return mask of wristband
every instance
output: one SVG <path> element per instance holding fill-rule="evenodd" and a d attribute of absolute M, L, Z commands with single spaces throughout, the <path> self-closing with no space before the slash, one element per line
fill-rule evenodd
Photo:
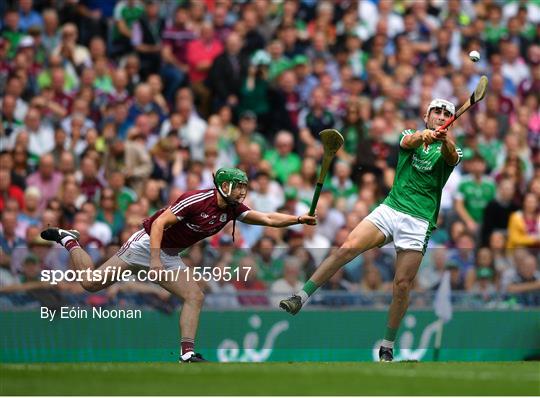
<path fill-rule="evenodd" d="M 297 217 L 297 222 L 298 224 L 302 224 L 301 219 L 300 221 L 300 216 Z"/>

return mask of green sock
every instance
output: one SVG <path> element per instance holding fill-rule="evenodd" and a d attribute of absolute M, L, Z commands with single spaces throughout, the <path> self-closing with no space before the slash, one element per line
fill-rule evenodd
<path fill-rule="evenodd" d="M 318 287 L 313 281 L 309 280 L 304 284 L 304 285 L 302 289 L 308 296 L 308 297 L 312 295 L 318 288 Z"/>
<path fill-rule="evenodd" d="M 384 339 L 391 342 L 395 341 L 398 330 L 398 328 L 391 328 L 387 326 L 385 334 Z"/>

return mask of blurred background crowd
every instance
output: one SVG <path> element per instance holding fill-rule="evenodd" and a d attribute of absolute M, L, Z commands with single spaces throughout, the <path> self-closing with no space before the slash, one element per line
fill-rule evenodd
<path fill-rule="evenodd" d="M 48 225 L 80 230 L 82 244 L 98 265 L 115 253 L 146 217 L 188 190 L 213 188 L 212 172 L 223 165 L 245 169 L 251 181 L 246 204 L 259 211 L 277 211 L 300 215 L 306 212 L 312 196 L 322 152 L 317 133 L 324 128 L 338 128 L 346 138 L 344 148 L 338 153 L 318 206 L 319 225 L 274 229 L 238 224 L 234 242 L 231 236 L 232 225 L 182 254 L 187 265 L 252 268 L 242 281 L 211 281 L 205 284 L 208 306 L 274 305 L 276 300 L 298 290 L 313 270 L 390 191 L 397 162 L 398 138 L 403 129 L 422 129 L 424 113 L 431 98 L 446 98 L 458 106 L 468 98 L 483 73 L 490 81 L 487 98 L 451 128 L 465 155 L 444 189 L 440 217 L 416 283 L 416 293 L 431 292 L 438 286 L 443 272 L 450 269 L 452 290 L 466 292 L 483 306 L 497 300 L 540 306 L 540 269 L 538 263 L 540 240 L 540 1 L 404 0 L 269 1 L 195 0 L 190 1 L 8 0 L 0 3 L 0 87 L 1 97 L 0 156 L 0 299 L 12 304 L 78 302 L 100 305 L 128 300 L 170 310 L 176 304 L 160 287 L 135 281 L 115 285 L 102 293 L 88 296 L 77 283 L 45 284 L 39 281 L 40 269 L 69 269 L 68 252 L 41 240 L 38 232 Z M 337 272 L 313 303 L 340 305 L 385 303 L 392 286 L 394 251 L 392 247 L 369 251 Z M 472 63 L 467 55 L 472 49 L 481 52 L 481 62 Z"/>

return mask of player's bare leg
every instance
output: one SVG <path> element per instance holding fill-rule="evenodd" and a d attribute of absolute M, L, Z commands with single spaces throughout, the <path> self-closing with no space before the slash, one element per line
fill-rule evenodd
<path fill-rule="evenodd" d="M 90 292 L 96 292 L 106 288 L 117 282 L 113 275 L 120 275 L 125 270 L 129 269 L 130 265 L 125 262 L 116 255 L 114 255 L 96 269 L 101 270 L 100 274 L 104 280 L 93 280 L 90 278 L 82 281 L 81 284 L 86 291 Z M 88 269 L 86 268 L 94 269 L 94 266 L 90 257 L 80 246 L 70 251 L 72 263 L 75 269 Z"/>
<path fill-rule="evenodd" d="M 194 352 L 194 343 L 197 331 L 199 321 L 199 317 L 204 301 L 204 294 L 196 282 L 194 282 L 188 267 L 188 272 L 179 272 L 177 280 L 159 281 L 159 285 L 183 300 L 183 304 L 179 321 L 179 325 L 181 333 L 181 360 L 192 362 L 199 362 L 198 359 L 203 359 Z"/>
<path fill-rule="evenodd" d="M 81 248 L 78 242 L 79 234 L 77 230 L 64 230 L 57 228 L 48 228 L 41 233 L 41 237 L 46 240 L 58 242 L 69 251 L 72 265 L 75 270 L 94 270 L 95 267 L 90 256 Z M 85 279 L 80 283 L 84 289 L 90 292 L 95 292 L 106 288 L 117 281 L 113 278 L 113 274 L 117 275 L 130 266 L 128 264 L 115 255 L 108 260 L 98 268 L 101 272 L 103 280 L 93 280 L 90 275 L 83 273 L 80 275 Z"/>
<path fill-rule="evenodd" d="M 280 302 L 280 307 L 290 313 L 294 315 L 299 312 L 302 306 L 305 302 L 318 288 L 332 277 L 338 269 L 342 267 L 363 252 L 380 245 L 384 243 L 385 237 L 383 233 L 370 221 L 365 219 L 349 234 L 345 243 L 324 260 L 300 291 L 295 295 L 287 299 Z"/>
<path fill-rule="evenodd" d="M 393 283 L 393 298 L 389 310 L 387 327 L 385 335 L 379 354 L 381 361 L 391 361 L 393 358 L 393 347 L 394 343 L 400 323 L 408 308 L 410 291 L 422 260 L 423 255 L 421 252 L 412 250 L 405 250 L 397 252 L 396 266 L 396 270 Z"/>

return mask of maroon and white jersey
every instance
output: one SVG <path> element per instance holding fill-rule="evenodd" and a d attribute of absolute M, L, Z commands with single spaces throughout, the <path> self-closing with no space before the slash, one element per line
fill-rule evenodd
<path fill-rule="evenodd" d="M 189 247 L 199 241 L 215 234 L 223 228 L 229 221 L 237 219 L 241 220 L 250 209 L 250 208 L 243 204 L 235 206 L 228 206 L 222 209 L 218 207 L 217 195 L 219 194 L 216 189 L 208 189 L 204 190 L 199 190 L 189 191 L 183 194 L 173 203 L 167 207 L 162 208 L 150 217 L 143 221 L 143 226 L 147 234 L 150 235 L 151 227 L 155 219 L 161 215 L 169 207 L 180 221 L 164 230 L 161 244 L 161 248 L 166 250 L 168 254 L 174 255 Z"/>

